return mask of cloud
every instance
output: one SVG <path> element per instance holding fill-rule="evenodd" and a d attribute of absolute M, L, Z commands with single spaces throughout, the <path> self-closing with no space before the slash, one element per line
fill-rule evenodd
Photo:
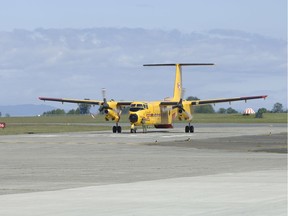
<path fill-rule="evenodd" d="M 1 86 L 7 90 L 0 92 L 1 104 L 37 103 L 38 95 L 60 97 L 101 98 L 101 88 L 106 87 L 109 95 L 116 99 L 159 99 L 172 95 L 172 87 L 174 80 L 174 68 L 143 68 L 141 64 L 148 63 L 201 62 L 213 62 L 217 66 L 210 68 L 185 68 L 183 73 L 187 96 L 191 95 L 203 98 L 235 96 L 239 96 L 238 93 L 253 94 L 263 92 L 272 92 L 274 100 L 286 103 L 286 98 L 282 96 L 287 88 L 286 78 L 286 41 L 240 31 L 219 29 L 203 32 L 182 33 L 176 30 L 171 31 L 121 28 L 92 28 L 88 29 L 36 29 L 32 31 L 24 30 L 15 30 L 11 32 L 0 32 L 0 47 L 1 51 L 0 62 L 0 68 Z"/>

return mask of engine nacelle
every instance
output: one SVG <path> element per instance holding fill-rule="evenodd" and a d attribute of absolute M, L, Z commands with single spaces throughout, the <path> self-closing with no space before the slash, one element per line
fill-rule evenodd
<path fill-rule="evenodd" d="M 109 107 L 110 108 L 116 110 L 120 107 L 117 107 L 117 105 L 118 103 L 113 100 L 112 100 L 108 102 L 107 103 Z"/>
<path fill-rule="evenodd" d="M 110 118 L 112 120 L 118 122 L 120 118 L 118 113 L 111 109 L 107 109 L 103 112 L 107 115 L 105 115 L 105 120 L 108 121 L 109 121 Z"/>
<path fill-rule="evenodd" d="M 178 109 L 178 119 L 182 121 L 183 120 L 190 120 L 192 119 L 191 110 L 191 106 L 187 104 L 184 104 L 183 106 L 184 110 L 180 109 Z"/>
<path fill-rule="evenodd" d="M 184 120 L 188 120 L 189 118 L 190 117 L 186 114 L 187 113 L 181 110 L 178 110 L 178 118 L 180 121 Z"/>

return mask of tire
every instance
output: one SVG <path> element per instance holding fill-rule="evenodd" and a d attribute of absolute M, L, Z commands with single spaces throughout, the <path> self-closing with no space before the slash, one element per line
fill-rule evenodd
<path fill-rule="evenodd" d="M 194 126 L 190 126 L 189 131 L 190 129 L 190 133 L 194 133 Z"/>
<path fill-rule="evenodd" d="M 189 133 L 189 126 L 186 126 L 185 129 L 185 133 Z"/>

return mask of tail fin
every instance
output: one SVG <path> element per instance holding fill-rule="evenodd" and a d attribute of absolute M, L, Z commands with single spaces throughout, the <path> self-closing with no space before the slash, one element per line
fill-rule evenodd
<path fill-rule="evenodd" d="M 182 66 L 210 66 L 215 64 L 209 63 L 177 63 L 175 64 L 145 64 L 142 66 L 176 66 L 175 78 L 174 87 L 174 92 L 172 101 L 179 101 L 181 98 L 182 100 L 182 90 L 183 92 L 182 85 Z"/>

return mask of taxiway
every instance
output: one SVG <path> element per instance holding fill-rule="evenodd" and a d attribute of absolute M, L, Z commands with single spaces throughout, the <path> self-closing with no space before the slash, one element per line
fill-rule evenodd
<path fill-rule="evenodd" d="M 0 215 L 19 215 L 23 216 L 44 215 L 174 215 L 287 215 L 287 124 L 264 124 L 254 125 L 232 124 L 198 124 L 194 134 L 185 134 L 179 127 L 174 130 L 162 131 L 153 130 L 146 134 L 139 133 L 135 134 L 126 133 L 114 134 L 110 132 L 95 132 L 56 134 L 35 134 L 11 136 L 0 136 Z"/>

